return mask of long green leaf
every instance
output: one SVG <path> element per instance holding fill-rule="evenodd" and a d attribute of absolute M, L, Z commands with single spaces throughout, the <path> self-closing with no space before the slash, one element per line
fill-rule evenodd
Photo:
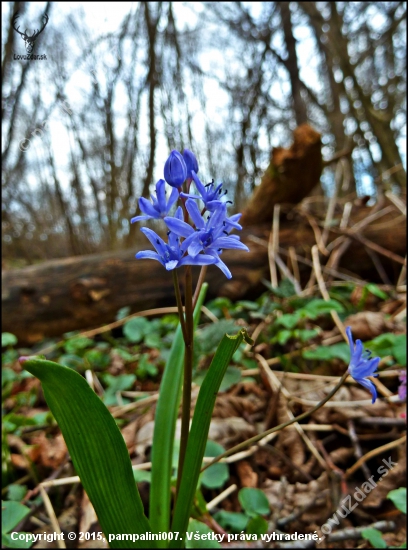
<path fill-rule="evenodd" d="M 180 400 L 184 357 L 184 342 L 180 326 L 178 326 L 165 368 L 160 387 L 160 396 L 156 408 L 154 432 L 152 451 L 152 473 L 150 495 L 150 520 L 153 533 L 168 532 L 170 526 L 171 480 L 173 445 Z M 204 282 L 194 312 L 194 327 L 197 326 L 208 285 Z M 167 547 L 167 541 L 156 541 L 160 547 Z"/>
<path fill-rule="evenodd" d="M 140 535 L 151 531 L 150 524 L 144 513 L 142 502 L 134 480 L 129 454 L 126 445 L 113 417 L 100 399 L 89 386 L 83 377 L 73 370 L 50 361 L 37 358 L 30 358 L 22 362 L 23 367 L 41 381 L 46 401 L 60 428 L 68 448 L 75 469 L 94 507 L 103 531 L 107 539 L 109 535 L 132 534 Z M 114 540 L 109 544 L 113 548 L 140 548 L 153 547 L 150 541 Z"/>
<path fill-rule="evenodd" d="M 225 335 L 219 345 L 212 361 L 208 372 L 201 386 L 196 405 L 186 451 L 184 467 L 171 530 L 174 532 L 178 531 L 183 538 L 187 528 L 201 467 L 209 431 L 211 418 L 217 394 L 227 368 L 233 355 L 243 340 L 253 343 L 243 328 L 236 336 Z M 181 542 L 174 541 L 169 544 L 169 548 L 178 548 Z"/>

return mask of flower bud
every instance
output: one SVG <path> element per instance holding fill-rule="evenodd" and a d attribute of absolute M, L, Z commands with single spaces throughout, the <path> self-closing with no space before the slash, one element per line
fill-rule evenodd
<path fill-rule="evenodd" d="M 195 155 L 189 149 L 185 149 L 183 153 L 183 158 L 185 162 L 187 169 L 187 177 L 191 179 L 192 179 L 192 176 L 191 171 L 193 171 L 197 174 L 199 170 L 198 166 L 198 162 Z"/>
<path fill-rule="evenodd" d="M 181 154 L 177 151 L 173 150 L 170 155 L 165 164 L 164 169 L 164 177 L 167 183 L 173 187 L 179 188 L 187 178 L 187 168 L 184 160 Z"/>

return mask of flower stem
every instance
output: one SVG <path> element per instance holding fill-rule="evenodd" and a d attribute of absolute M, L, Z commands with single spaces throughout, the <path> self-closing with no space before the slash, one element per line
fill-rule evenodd
<path fill-rule="evenodd" d="M 177 270 L 173 268 L 172 272 L 173 276 L 173 280 L 177 304 L 180 323 L 183 335 L 183 338 L 186 343 L 187 339 L 187 332 L 182 303 L 179 284 Z"/>
<path fill-rule="evenodd" d="M 184 372 L 182 402 L 182 418 L 180 444 L 180 450 L 178 468 L 178 476 L 176 493 L 178 493 L 179 487 L 181 481 L 189 433 L 191 398 L 192 371 L 193 355 L 193 308 L 192 285 L 192 273 L 191 266 L 186 266 L 185 275 L 185 304 L 186 326 L 185 351 L 184 360 Z"/>
<path fill-rule="evenodd" d="M 330 400 L 343 384 L 348 376 L 349 374 L 348 369 L 343 375 L 337 384 L 325 398 L 311 409 L 288 421 L 253 437 L 229 449 L 204 466 L 201 470 L 202 472 L 214 464 L 220 461 L 221 459 L 236 453 L 245 449 L 252 444 L 259 441 L 268 435 L 279 431 L 294 423 L 304 419 L 312 414 Z"/>
<path fill-rule="evenodd" d="M 198 281 L 197 284 L 194 294 L 193 299 L 193 311 L 195 307 L 200 293 L 203 282 L 204 282 L 208 266 L 205 265 L 201 267 L 201 268 Z"/>

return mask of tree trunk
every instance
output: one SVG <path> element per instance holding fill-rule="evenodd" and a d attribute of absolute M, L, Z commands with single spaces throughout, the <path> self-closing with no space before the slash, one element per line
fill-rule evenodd
<path fill-rule="evenodd" d="M 162 265 L 152 260 L 135 260 L 133 251 L 126 250 L 50 261 L 17 270 L 4 271 L 2 303 L 3 326 L 1 330 L 16 334 L 20 344 L 37 342 L 46 337 L 59 337 L 65 332 L 93 327 L 114 321 L 117 312 L 121 307 L 130 306 L 132 312 L 169 305 L 175 305 L 172 278 Z M 249 247 L 250 252 L 226 250 L 221 257 L 230 269 L 234 278 L 228 280 L 216 266 L 209 266 L 207 277 L 209 292 L 207 299 L 217 296 L 226 296 L 233 300 L 245 298 L 254 299 L 267 289 L 261 279 L 270 279 L 267 246 L 270 229 L 270 220 L 266 223 L 246 227 L 241 234 L 242 241 Z M 382 218 L 378 228 L 374 225 L 367 227 L 363 235 L 385 249 L 401 256 L 405 256 L 406 242 L 405 221 L 397 208 Z M 315 243 L 315 236 L 309 224 L 300 216 L 295 220 L 282 222 L 279 234 L 279 243 L 282 259 L 286 261 L 285 252 L 292 245 L 300 257 L 310 259 L 310 249 Z M 354 241 L 340 263 L 348 271 L 373 281 L 378 280 L 372 261 L 361 242 Z M 402 265 L 381 255 L 381 262 L 390 279 L 396 281 Z M 349 227 L 369 215 L 371 208 L 362 207 L 352 214 Z M 311 268 L 307 265 L 299 263 L 302 285 L 308 280 Z M 334 231 L 329 233 L 329 242 L 338 237 L 338 232 Z M 193 268 L 194 276 L 198 275 L 198 268 Z M 389 229 L 384 230 L 385 223 Z"/>

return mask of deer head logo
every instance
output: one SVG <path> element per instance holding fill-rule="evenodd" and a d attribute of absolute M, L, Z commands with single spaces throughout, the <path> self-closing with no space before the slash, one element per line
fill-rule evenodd
<path fill-rule="evenodd" d="M 18 26 L 16 29 L 17 20 L 19 16 L 19 11 L 13 16 L 13 28 L 17 33 L 21 35 L 25 43 L 25 47 L 28 54 L 32 53 L 35 43 L 35 41 L 39 35 L 44 29 L 48 22 L 49 17 L 46 13 L 43 17 L 44 21 L 42 28 L 33 32 L 32 36 L 29 36 L 26 29 L 24 33 L 20 32 Z"/>

